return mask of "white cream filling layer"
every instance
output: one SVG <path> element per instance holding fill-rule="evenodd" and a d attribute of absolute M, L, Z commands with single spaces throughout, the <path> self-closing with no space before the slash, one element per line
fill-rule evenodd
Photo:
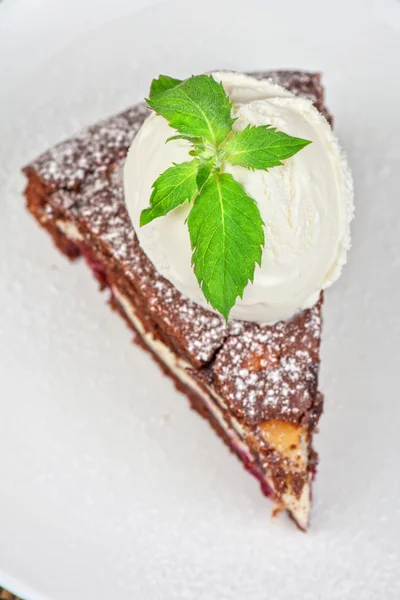
<path fill-rule="evenodd" d="M 304 485 L 300 498 L 298 498 L 292 494 L 286 493 L 282 495 L 282 501 L 287 509 L 291 512 L 302 529 L 306 530 L 308 526 L 311 506 L 310 505 L 310 482 Z"/>
<path fill-rule="evenodd" d="M 60 219 L 56 221 L 57 228 L 63 233 L 70 239 L 74 241 L 83 241 L 83 236 L 79 231 L 75 224 L 69 221 L 61 220 Z"/>

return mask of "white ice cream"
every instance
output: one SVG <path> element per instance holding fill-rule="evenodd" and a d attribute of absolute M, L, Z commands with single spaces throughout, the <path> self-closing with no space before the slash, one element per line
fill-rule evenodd
<path fill-rule="evenodd" d="M 222 72 L 213 74 L 214 78 L 221 81 L 233 102 L 233 115 L 238 118 L 234 125 L 234 129 L 242 129 L 249 125 L 270 124 L 291 135 L 311 140 L 311 144 L 286 161 L 284 166 L 272 168 L 268 172 L 248 170 L 226 164 L 224 170 L 231 173 L 257 202 L 265 225 L 265 243 L 261 267 L 256 267 L 254 283 L 247 286 L 242 300 L 238 300 L 231 312 L 231 318 L 267 323 L 288 318 L 300 310 L 313 306 L 321 291 L 331 285 L 340 276 L 350 244 L 349 224 L 353 214 L 353 188 L 351 174 L 345 157 L 330 126 L 325 119 L 308 100 L 294 96 L 286 90 L 268 80 L 260 80 L 240 74 Z M 144 123 L 133 142 L 126 160 L 124 178 L 127 207 L 142 247 L 158 271 L 193 301 L 210 309 L 201 291 L 191 266 L 191 248 L 185 219 L 190 209 L 189 203 L 143 227 L 139 227 L 140 212 L 148 206 L 152 185 L 156 178 L 174 162 L 178 163 L 189 160 L 190 145 L 185 141 L 179 140 L 166 143 L 167 138 L 176 133 L 162 117 L 152 114 Z"/>

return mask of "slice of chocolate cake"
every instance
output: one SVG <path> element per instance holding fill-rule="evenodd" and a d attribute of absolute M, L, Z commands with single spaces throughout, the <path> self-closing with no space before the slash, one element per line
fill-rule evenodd
<path fill-rule="evenodd" d="M 305 310 L 291 319 L 266 326 L 234 320 L 227 325 L 221 317 L 184 297 L 172 284 L 161 276 L 141 249 L 125 207 L 122 180 L 122 169 L 129 146 L 148 113 L 145 104 L 141 104 L 91 127 L 43 154 L 24 169 L 28 182 L 25 192 L 28 209 L 42 226 L 49 232 L 58 248 L 73 260 L 82 254 L 102 287 L 110 289 L 110 304 L 125 320 L 135 333 L 136 341 L 151 353 L 165 373 L 173 379 L 178 389 L 187 395 L 193 408 L 209 421 L 215 431 L 242 461 L 245 467 L 260 481 L 263 491 L 273 499 L 278 509 L 286 509 L 299 527 L 304 530 L 308 528 L 311 500 L 311 485 L 317 458 L 312 448 L 312 437 L 322 410 L 322 397 L 318 391 L 318 378 L 322 296 L 313 308 Z M 295 94 L 307 97 L 330 119 L 324 104 L 319 74 L 278 71 L 256 75 L 271 78 Z"/>

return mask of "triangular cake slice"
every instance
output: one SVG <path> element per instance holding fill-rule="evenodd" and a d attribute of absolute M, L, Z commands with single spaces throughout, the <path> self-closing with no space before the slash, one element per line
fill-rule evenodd
<path fill-rule="evenodd" d="M 308 527 L 311 503 L 311 484 L 316 464 L 316 455 L 312 448 L 312 437 L 322 410 L 322 397 L 318 391 L 318 380 L 322 298 L 313 308 L 303 311 L 292 319 L 269 326 L 233 321 L 226 326 L 222 318 L 187 299 L 157 272 L 141 249 L 125 208 L 121 174 L 125 156 L 133 138 L 147 114 L 147 107 L 139 105 L 90 128 L 45 153 L 24 169 L 28 182 L 25 193 L 29 210 L 44 228 L 48 230 L 57 246 L 71 259 L 84 256 L 102 287 L 111 290 L 110 302 L 135 332 L 137 342 L 150 351 L 165 373 L 171 376 L 179 389 L 188 396 L 193 408 L 208 420 L 216 432 L 261 483 L 263 491 L 273 499 L 278 510 L 286 509 L 299 527 L 304 530 Z M 258 75 L 271 77 L 294 93 L 311 98 L 317 107 L 329 117 L 323 104 L 323 93 L 318 74 L 295 72 L 273 72 Z"/>

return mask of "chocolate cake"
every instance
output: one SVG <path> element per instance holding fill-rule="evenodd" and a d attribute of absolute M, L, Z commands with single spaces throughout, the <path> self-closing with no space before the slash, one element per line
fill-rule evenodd
<path fill-rule="evenodd" d="M 44 153 L 23 170 L 29 181 L 25 191 L 28 209 L 42 226 L 50 233 L 56 245 L 71 261 L 83 255 L 102 288 L 109 289 L 110 304 L 134 331 L 136 341 L 153 356 L 164 372 L 171 377 L 180 391 L 187 395 L 192 407 L 208 420 L 218 435 L 260 482 L 263 492 L 273 499 L 278 510 L 285 509 L 303 531 L 308 527 L 311 502 L 311 484 L 317 460 L 311 443 L 322 409 L 322 397 L 318 390 L 318 378 L 322 296 L 316 305 L 289 320 L 266 326 L 234 320 L 227 325 L 221 317 L 190 301 L 157 272 L 140 247 L 125 207 L 122 180 L 122 169 L 127 150 L 148 112 L 146 104 L 139 104 L 90 128 Z M 324 104 L 319 74 L 277 71 L 255 75 L 271 78 L 294 93 L 311 99 L 320 111 L 330 118 Z"/>

